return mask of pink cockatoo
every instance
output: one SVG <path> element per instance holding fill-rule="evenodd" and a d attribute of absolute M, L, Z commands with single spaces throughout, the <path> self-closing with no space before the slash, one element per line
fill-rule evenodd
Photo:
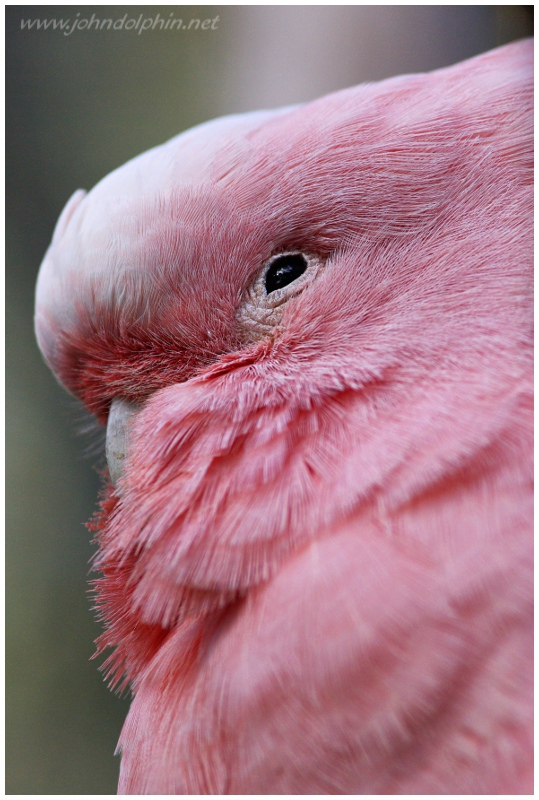
<path fill-rule="evenodd" d="M 97 532 L 97 602 L 106 626 L 98 649 L 116 648 L 105 664 L 113 685 L 130 685 L 134 698 L 118 744 L 121 756 L 120 794 L 238 793 L 478 794 L 532 792 L 531 286 L 532 184 L 532 44 L 520 42 L 430 74 L 410 75 L 342 91 L 305 105 L 228 117 L 195 128 L 129 162 L 86 193 L 77 191 L 60 217 L 38 279 L 36 321 L 38 341 L 50 368 L 106 427 L 110 481 L 93 527 Z"/>

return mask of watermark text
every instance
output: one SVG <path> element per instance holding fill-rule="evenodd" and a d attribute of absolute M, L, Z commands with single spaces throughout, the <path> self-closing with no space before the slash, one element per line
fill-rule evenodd
<path fill-rule="evenodd" d="M 100 19 L 94 14 L 89 18 L 82 17 L 77 13 L 75 19 L 59 19 L 55 18 L 43 19 L 21 19 L 21 30 L 59 30 L 65 36 L 70 36 L 74 31 L 97 30 L 133 31 L 140 35 L 145 31 L 156 30 L 179 31 L 202 30 L 216 30 L 220 19 L 219 15 L 210 19 L 192 18 L 188 20 L 177 17 L 172 13 L 168 17 L 162 17 L 159 13 L 152 17 L 147 17 L 142 14 L 137 18 L 126 15 L 118 19 L 106 18 Z"/>

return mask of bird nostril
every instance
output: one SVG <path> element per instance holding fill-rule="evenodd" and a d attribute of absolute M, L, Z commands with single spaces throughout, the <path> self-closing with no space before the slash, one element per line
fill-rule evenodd
<path fill-rule="evenodd" d="M 129 426 L 134 416 L 139 410 L 139 406 L 120 398 L 115 398 L 112 402 L 109 413 L 106 434 L 106 457 L 110 476 L 115 487 L 123 474 L 125 459 L 127 454 L 129 442 Z"/>

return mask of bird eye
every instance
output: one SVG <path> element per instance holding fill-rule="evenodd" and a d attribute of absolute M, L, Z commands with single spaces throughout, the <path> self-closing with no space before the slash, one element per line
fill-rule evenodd
<path fill-rule="evenodd" d="M 242 339 L 246 342 L 256 341 L 278 330 L 287 304 L 307 290 L 323 271 L 326 265 L 325 259 L 312 253 L 292 250 L 287 252 L 281 252 L 270 256 L 260 268 L 250 286 L 247 287 L 237 312 L 237 319 L 239 323 Z"/>
<path fill-rule="evenodd" d="M 294 254 L 283 254 L 276 257 L 271 263 L 266 271 L 265 280 L 265 289 L 267 295 L 277 290 L 286 286 L 294 281 L 306 271 L 308 264 L 307 260 L 304 255 L 300 253 Z"/>

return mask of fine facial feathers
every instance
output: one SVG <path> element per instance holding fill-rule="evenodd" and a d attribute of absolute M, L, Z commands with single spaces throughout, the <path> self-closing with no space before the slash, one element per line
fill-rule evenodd
<path fill-rule="evenodd" d="M 518 42 L 446 69 L 347 89 L 303 106 L 227 117 L 193 129 L 127 163 L 90 191 L 75 193 L 60 218 L 37 280 L 36 329 L 41 351 L 58 378 L 108 429 L 107 449 L 111 478 L 93 527 L 98 534 L 96 600 L 106 627 L 98 649 L 114 648 L 105 665 L 113 685 L 130 685 L 135 696 L 121 737 L 121 794 L 223 793 L 472 794 L 531 792 L 531 606 L 532 43 Z"/>

